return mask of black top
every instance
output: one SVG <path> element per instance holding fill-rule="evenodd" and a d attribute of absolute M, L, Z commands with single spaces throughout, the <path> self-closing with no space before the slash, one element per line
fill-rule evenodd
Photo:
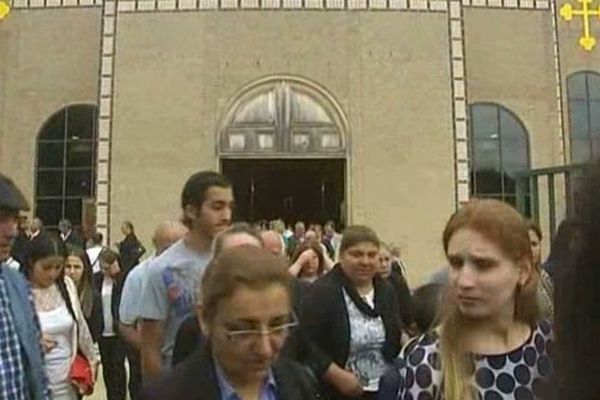
<path fill-rule="evenodd" d="M 143 245 L 140 243 L 135 234 L 132 233 L 127 235 L 123 241 L 119 243 L 119 247 L 120 263 L 123 270 L 126 274 L 136 265 L 138 264 L 141 257 L 146 251 Z"/>
<path fill-rule="evenodd" d="M 344 288 L 361 311 L 368 315 L 381 316 L 385 328 L 386 338 L 382 351 L 384 359 L 391 364 L 401 349 L 401 335 L 402 323 L 396 293 L 389 283 L 378 278 L 374 278 L 375 308 L 371 309 L 360 297 L 348 279 L 338 264 L 332 271 L 322 277 L 314 283 L 304 298 L 300 320 L 304 330 L 310 339 L 317 347 L 324 359 L 335 363 L 340 367 L 344 369 L 349 356 L 351 335 L 348 312 L 343 293 Z M 344 398 L 325 385 L 324 390 L 329 393 L 329 397 L 335 399 Z"/>
<path fill-rule="evenodd" d="M 396 271 L 392 271 L 392 272 L 388 279 L 395 291 L 399 302 L 401 321 L 406 325 L 410 325 L 415 321 L 414 317 L 412 296 L 405 278 L 402 274 Z"/>
<path fill-rule="evenodd" d="M 145 387 L 139 399 L 143 400 L 163 400 L 167 399 L 186 400 L 221 400 L 221 395 L 209 346 L 202 346 L 199 350 L 193 353 L 188 359 L 169 374 Z M 281 358 L 273 366 L 273 372 L 280 400 L 311 400 L 318 399 L 313 382 L 305 370 L 298 363 Z"/>

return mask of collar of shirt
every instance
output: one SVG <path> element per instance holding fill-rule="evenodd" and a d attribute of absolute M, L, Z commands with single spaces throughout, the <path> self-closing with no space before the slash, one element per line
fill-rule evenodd
<path fill-rule="evenodd" d="M 240 396 L 235 391 L 235 390 L 227 380 L 223 371 L 215 360 L 214 362 L 217 381 L 221 394 L 220 400 L 241 400 Z M 270 369 L 261 388 L 259 400 L 278 400 L 277 389 L 277 385 L 271 369 Z"/>

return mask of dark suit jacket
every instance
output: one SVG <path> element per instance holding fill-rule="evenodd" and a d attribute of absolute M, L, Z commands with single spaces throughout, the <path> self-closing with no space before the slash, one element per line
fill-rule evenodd
<path fill-rule="evenodd" d="M 71 231 L 70 235 L 67 238 L 64 242 L 66 244 L 77 247 L 83 249 L 85 249 L 85 244 L 83 240 L 74 232 L 76 231 Z"/>
<path fill-rule="evenodd" d="M 316 281 L 305 296 L 300 319 L 303 327 L 309 338 L 317 347 L 323 358 L 335 363 L 344 369 L 349 356 L 351 332 L 348 313 L 343 293 L 343 272 L 338 264 L 333 270 Z M 396 358 L 401 348 L 401 336 L 402 322 L 400 316 L 399 305 L 395 291 L 388 282 L 376 278 L 374 282 L 375 288 L 375 303 L 383 322 L 385 328 L 386 338 L 382 351 L 385 360 L 390 363 Z M 323 389 L 328 398 L 335 399 L 343 398 L 330 387 L 324 384 Z"/>
<path fill-rule="evenodd" d="M 126 275 L 133 267 L 139 263 L 140 257 L 144 254 L 146 250 L 134 234 L 128 234 L 122 242 L 119 243 L 119 251 L 121 268 L 122 268 Z"/>
<path fill-rule="evenodd" d="M 100 297 L 100 302 L 95 314 L 100 316 L 95 318 L 89 322 L 94 325 L 89 327 L 91 331 L 102 333 L 104 329 L 103 306 L 101 298 L 101 294 L 103 278 L 103 272 L 94 273 L 93 279 L 96 292 L 96 298 Z M 111 300 L 111 311 L 113 319 L 113 331 L 118 333 L 119 311 L 119 307 L 123 285 L 122 272 L 116 279 L 113 288 Z"/>
<path fill-rule="evenodd" d="M 204 345 L 189 358 L 168 375 L 146 386 L 142 392 L 141 400 L 165 400 L 169 399 L 180 400 L 221 400 L 221 395 L 209 346 Z M 282 358 L 273 365 L 273 372 L 279 393 L 279 400 L 312 400 L 318 398 L 311 380 L 303 368 L 294 362 Z"/>

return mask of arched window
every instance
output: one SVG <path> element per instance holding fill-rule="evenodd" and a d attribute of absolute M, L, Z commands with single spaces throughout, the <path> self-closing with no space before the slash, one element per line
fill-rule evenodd
<path fill-rule="evenodd" d="M 474 197 L 494 198 L 516 204 L 516 184 L 515 173 L 529 169 L 529 143 L 527 131 L 515 114 L 500 105 L 484 103 L 470 105 L 471 130 L 470 134 L 471 172 L 472 183 L 471 192 Z"/>
<path fill-rule="evenodd" d="M 83 203 L 87 199 L 93 198 L 95 187 L 95 169 L 97 134 L 96 127 L 97 107 L 93 105 L 73 105 L 65 108 L 52 115 L 42 128 L 39 134 L 37 143 L 36 184 L 35 202 L 36 206 L 36 215 L 41 218 L 48 227 L 55 227 L 61 218 L 67 218 L 76 226 L 81 224 Z"/>
<path fill-rule="evenodd" d="M 587 162 L 600 156 L 600 74 L 592 72 L 580 72 L 572 75 L 567 79 L 567 89 L 569 110 L 570 132 L 570 141 L 571 163 L 582 163 Z"/>
<path fill-rule="evenodd" d="M 343 122 L 339 111 L 330 97 L 313 85 L 295 78 L 276 78 L 262 81 L 253 85 L 238 96 L 230 107 L 221 130 L 220 151 L 221 155 L 269 155 L 267 154 L 312 155 L 325 153 L 331 156 L 343 156 L 345 149 Z"/>

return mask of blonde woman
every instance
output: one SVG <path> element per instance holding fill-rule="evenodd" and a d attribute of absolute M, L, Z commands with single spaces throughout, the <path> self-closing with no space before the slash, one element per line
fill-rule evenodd
<path fill-rule="evenodd" d="M 536 293 L 538 276 L 534 266 L 526 222 L 516 210 L 501 202 L 493 200 L 475 200 L 451 216 L 443 235 L 444 248 L 449 266 L 448 292 L 439 327 L 411 343 L 404 351 L 406 364 L 404 380 L 401 385 L 399 399 L 475 400 L 532 399 L 542 398 L 550 374 L 551 364 L 548 351 L 552 341 L 552 334 L 549 323 L 537 321 Z"/>

